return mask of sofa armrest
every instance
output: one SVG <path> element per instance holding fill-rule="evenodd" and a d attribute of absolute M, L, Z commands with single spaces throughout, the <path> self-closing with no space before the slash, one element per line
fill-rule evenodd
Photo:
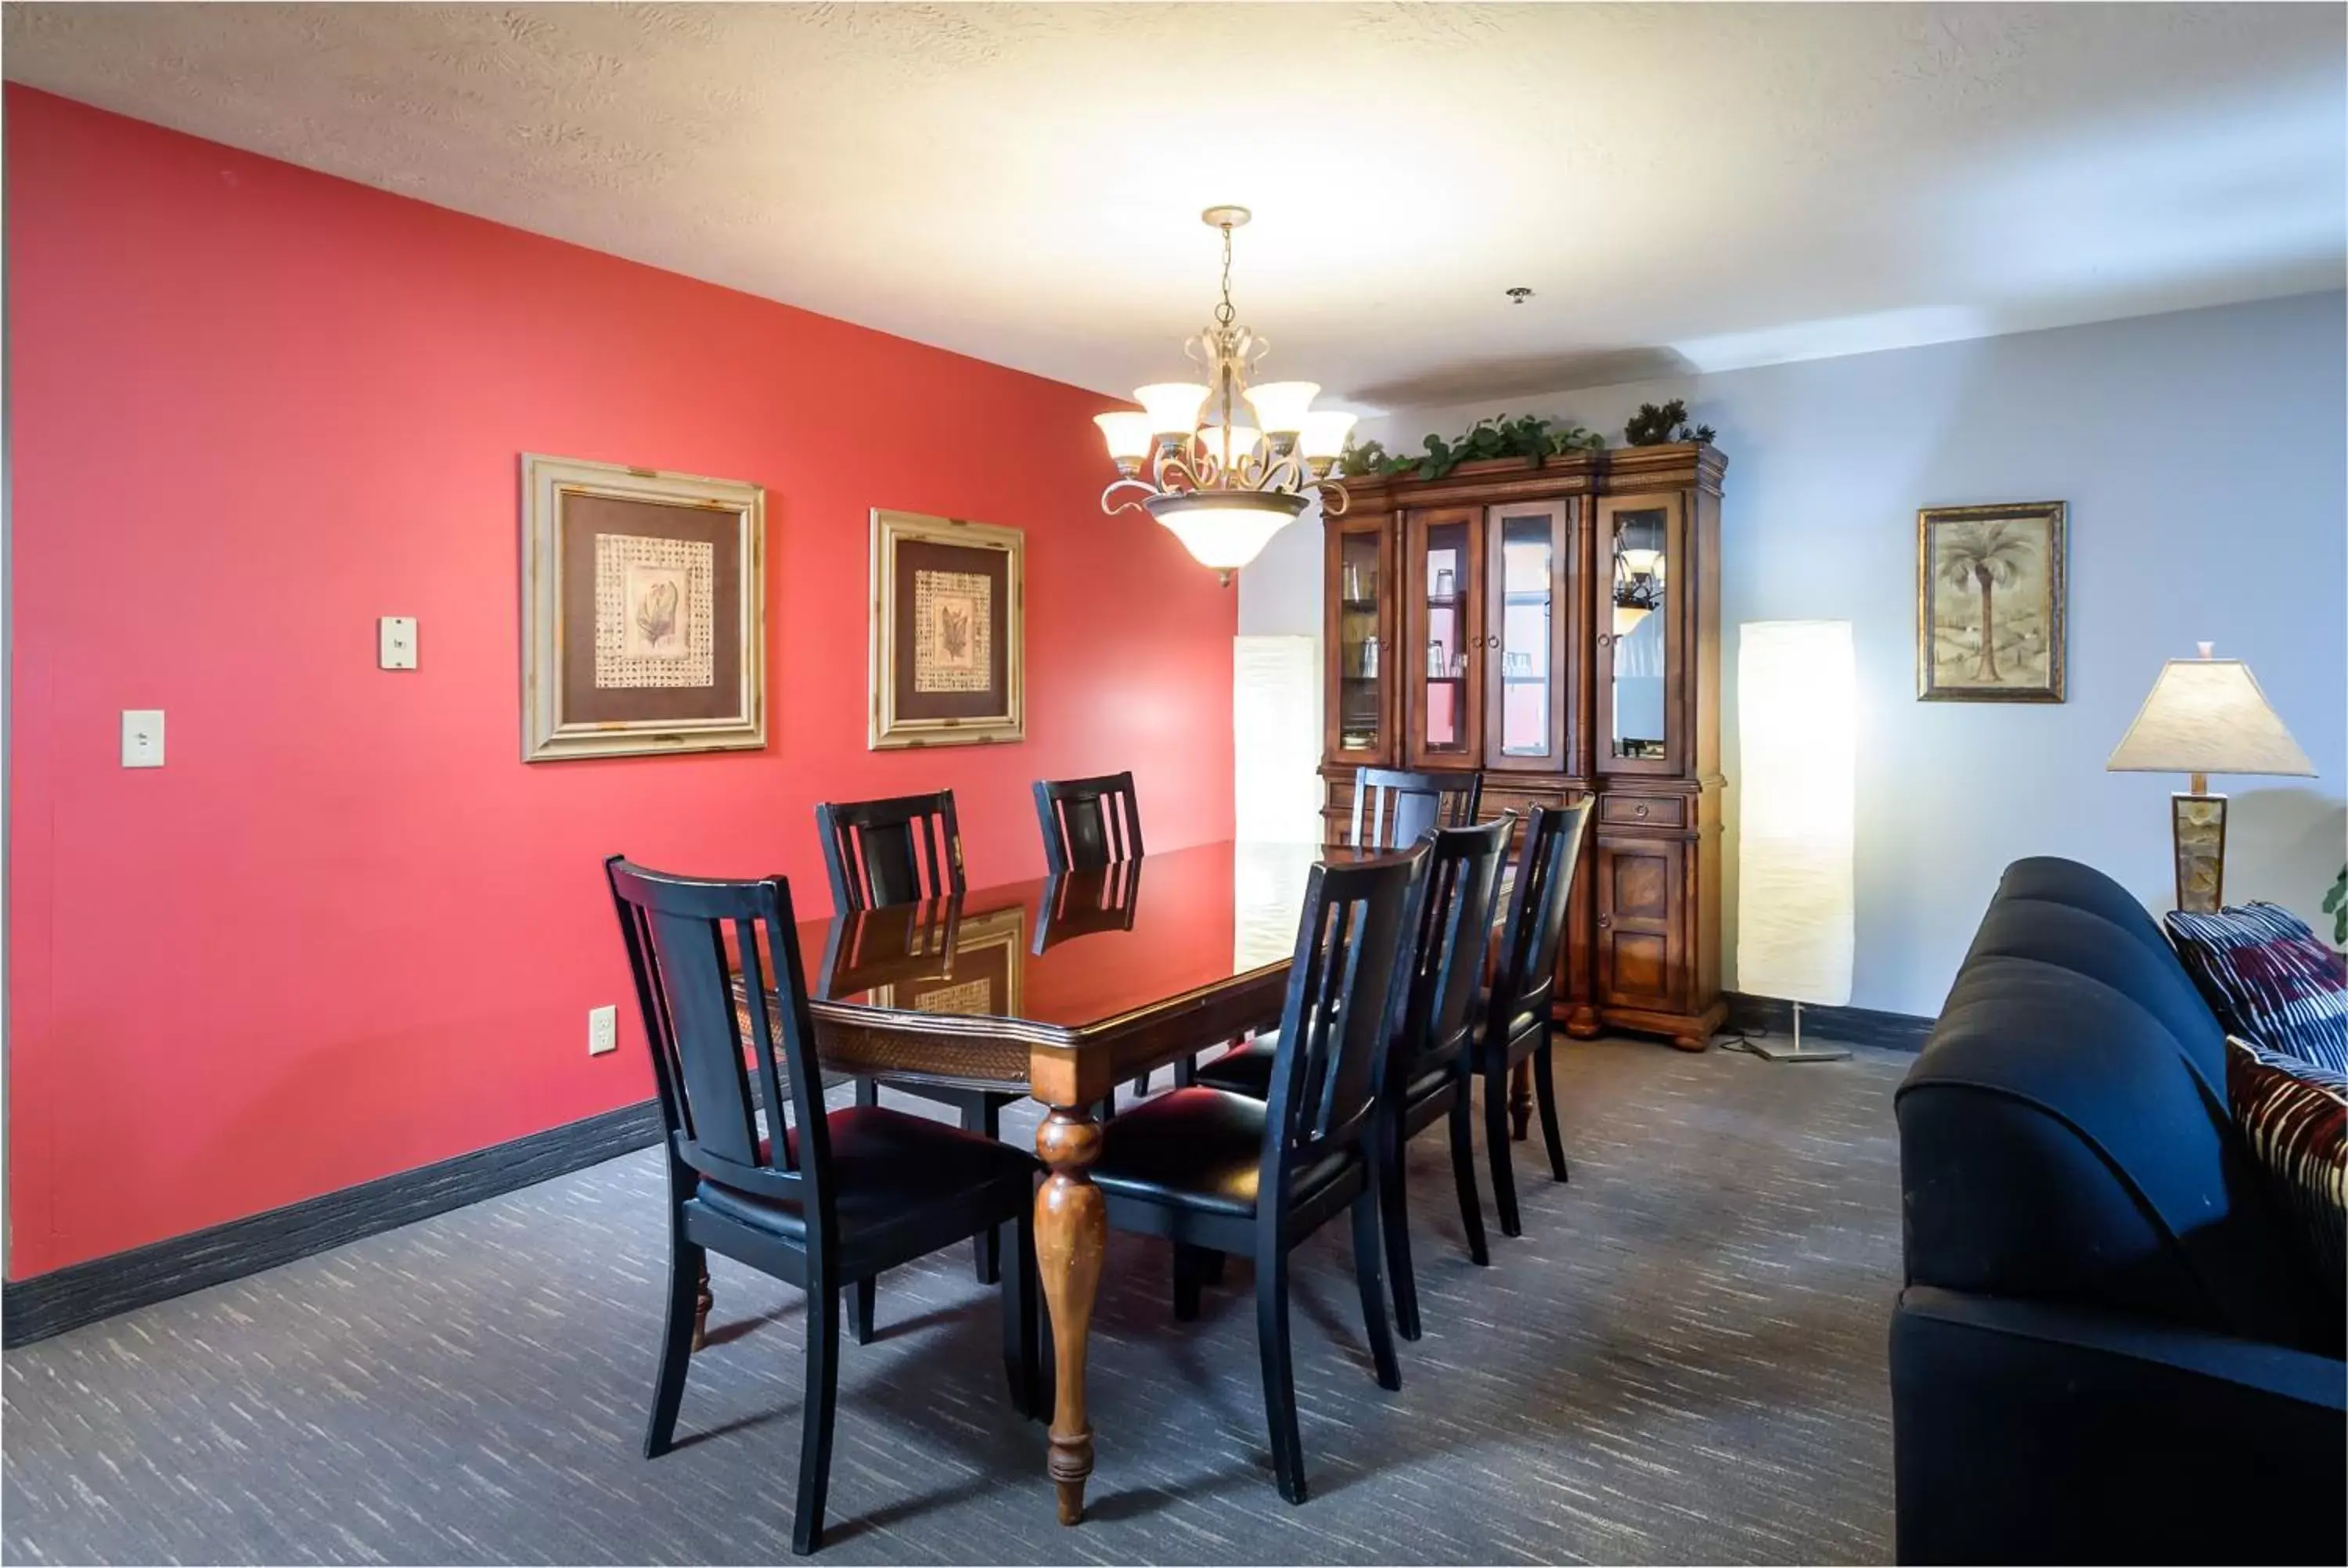
<path fill-rule="evenodd" d="M 1899 1553 L 1900 1562 L 2342 1562 L 2348 1554 L 2348 1365 L 2315 1354 L 2061 1304 L 1983 1296 L 1920 1286 L 1903 1292 L 1890 1331 Z"/>

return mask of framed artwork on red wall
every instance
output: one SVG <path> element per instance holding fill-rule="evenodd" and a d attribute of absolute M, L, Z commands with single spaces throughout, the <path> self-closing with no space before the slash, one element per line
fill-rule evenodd
<path fill-rule="evenodd" d="M 871 621 L 869 747 L 881 749 L 1020 741 L 1024 736 L 1024 534 L 1021 530 L 875 508 L 871 520 Z"/>
<path fill-rule="evenodd" d="M 523 761 L 762 748 L 765 744 L 763 489 L 757 485 L 525 453 L 521 461 Z"/>

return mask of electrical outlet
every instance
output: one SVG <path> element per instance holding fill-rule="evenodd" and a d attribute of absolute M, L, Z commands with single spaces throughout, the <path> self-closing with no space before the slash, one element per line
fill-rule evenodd
<path fill-rule="evenodd" d="M 606 1005 L 590 1009 L 588 1050 L 592 1056 L 616 1050 L 616 1005 Z"/>
<path fill-rule="evenodd" d="M 417 620 L 412 617 L 387 616 L 379 618 L 379 667 L 385 670 L 415 670 L 417 666 Z"/>
<path fill-rule="evenodd" d="M 158 710 L 124 710 L 121 713 L 121 765 L 126 768 L 159 768 L 164 765 L 164 712 Z"/>

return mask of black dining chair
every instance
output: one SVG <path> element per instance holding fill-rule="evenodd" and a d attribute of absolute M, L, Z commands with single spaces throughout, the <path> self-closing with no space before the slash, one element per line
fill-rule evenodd
<path fill-rule="evenodd" d="M 1561 1184 L 1569 1179 L 1557 1109 L 1551 1062 L 1552 997 L 1560 951 L 1565 935 L 1569 898 L 1591 807 L 1587 799 L 1563 808 L 1534 807 L 1527 822 L 1500 943 L 1499 958 L 1473 1049 L 1473 1071 L 1483 1081 L 1486 1142 L 1501 1230 L 1511 1237 L 1522 1234 L 1506 1124 L 1509 1074 L 1517 1063 L 1529 1059 L 1552 1176 Z"/>
<path fill-rule="evenodd" d="M 1176 1316 L 1195 1317 L 1210 1255 L 1247 1254 L 1254 1259 L 1258 1341 L 1271 1443 L 1280 1491 L 1292 1504 L 1305 1501 L 1306 1486 L 1292 1376 L 1288 1280 L 1290 1250 L 1341 1213 L 1351 1211 L 1354 1270 L 1377 1381 L 1390 1391 L 1401 1386 L 1381 1275 L 1374 1133 L 1394 1020 L 1397 957 L 1424 897 L 1426 852 L 1419 849 L 1349 865 L 1316 865 L 1310 876 L 1282 1012 L 1281 1040 L 1267 1100 L 1193 1085 L 1144 1102 L 1105 1126 L 1092 1175 L 1113 1226 L 1172 1242 Z"/>
<path fill-rule="evenodd" d="M 1000 1235 L 1013 1260 L 1001 1283 L 1004 1359 L 1014 1407 L 1031 1419 L 1042 1409 L 1044 1386 L 1031 1216 L 1038 1163 L 1023 1151 L 920 1117 L 873 1106 L 826 1112 L 788 884 L 779 876 L 751 882 L 688 879 L 650 871 L 614 856 L 605 863 L 654 1062 L 667 1168 L 670 1254 L 666 1314 L 644 1451 L 648 1460 L 670 1451 L 689 1365 L 699 1285 L 713 1250 L 806 1292 L 806 1374 L 792 1550 L 808 1554 L 820 1543 L 838 1389 L 838 1339 L 840 1290 L 978 1234 Z M 748 998 L 774 995 L 774 1004 L 736 1010 L 734 963 Z"/>
<path fill-rule="evenodd" d="M 1062 781 L 1035 780 L 1033 792 L 1049 872 L 1089 870 L 1140 858 L 1144 852 L 1134 780 L 1130 771 L 1115 774 Z"/>
<path fill-rule="evenodd" d="M 816 812 L 835 911 L 845 913 L 964 893 L 963 859 L 952 790 L 932 794 L 860 802 L 819 804 Z M 880 1085 L 954 1108 L 963 1129 L 999 1138 L 1001 1109 L 1023 1097 L 1016 1093 L 926 1083 L 891 1077 L 857 1076 L 853 1084 L 858 1105 L 877 1106 Z M 982 1284 L 999 1278 L 999 1262 L 993 1236 L 977 1238 L 975 1272 Z M 869 1343 L 872 1329 L 869 1291 L 851 1317 L 857 1342 Z"/>
<path fill-rule="evenodd" d="M 1365 767 L 1356 771 L 1350 826 L 1350 844 L 1356 847 L 1399 848 L 1410 845 L 1426 833 L 1437 828 L 1473 825 L 1480 807 L 1483 776 L 1480 772 L 1434 773 Z"/>
<path fill-rule="evenodd" d="M 1481 1020 L 1478 1009 L 1508 840 L 1518 820 L 1511 812 L 1482 826 L 1436 830 L 1429 842 L 1426 895 L 1400 958 L 1407 989 L 1392 1045 L 1378 1147 L 1380 1203 L 1397 1330 L 1405 1339 L 1418 1339 L 1421 1332 L 1407 1225 L 1406 1157 L 1408 1141 L 1440 1120 L 1447 1120 L 1455 1186 L 1471 1259 L 1480 1266 L 1489 1264 L 1474 1170 L 1471 1048 Z M 1262 1099 L 1268 1094 L 1275 1044 L 1269 1038 L 1201 1065 L 1199 1082 Z"/>
<path fill-rule="evenodd" d="M 1133 775 L 1130 772 L 1064 781 L 1035 780 L 1032 787 L 1048 873 L 1087 872 L 1138 860 L 1144 853 Z M 1183 1058 L 1175 1064 L 1175 1081 L 1178 1088 L 1190 1082 L 1191 1058 Z M 1129 1082 L 1135 1095 L 1147 1093 L 1150 1076 L 1145 1072 Z"/>

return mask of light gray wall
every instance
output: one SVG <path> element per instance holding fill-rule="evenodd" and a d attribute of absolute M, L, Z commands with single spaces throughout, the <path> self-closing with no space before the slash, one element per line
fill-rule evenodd
<path fill-rule="evenodd" d="M 1453 436 L 1483 413 L 1545 413 L 1619 436 L 1638 404 L 1684 396 L 1728 456 L 1724 518 L 1730 968 L 1733 977 L 1735 833 L 1735 626 L 1748 620 L 1814 618 L 1852 620 L 1860 666 L 1856 1006 L 1936 1013 L 2002 867 L 2018 856 L 2061 853 L 2112 873 L 2157 910 L 2171 905 L 2166 797 L 2183 779 L 2105 773 L 2102 766 L 2168 657 L 2190 655 L 2199 639 L 2246 661 L 2322 776 L 2213 781 L 2232 796 L 2228 899 L 2272 898 L 2330 930 L 2318 905 L 2348 852 L 2348 498 L 2343 296 L 2338 292 L 1997 338 L 1390 415 L 1364 422 L 1362 435 L 1412 450 L 1429 431 Z M 2070 518 L 2068 701 L 2062 705 L 1921 703 L 1914 699 L 1915 511 L 1920 506 L 2064 499 Z M 1319 530 L 1309 523 L 1289 528 L 1240 579 L 1242 630 L 1319 632 Z"/>

